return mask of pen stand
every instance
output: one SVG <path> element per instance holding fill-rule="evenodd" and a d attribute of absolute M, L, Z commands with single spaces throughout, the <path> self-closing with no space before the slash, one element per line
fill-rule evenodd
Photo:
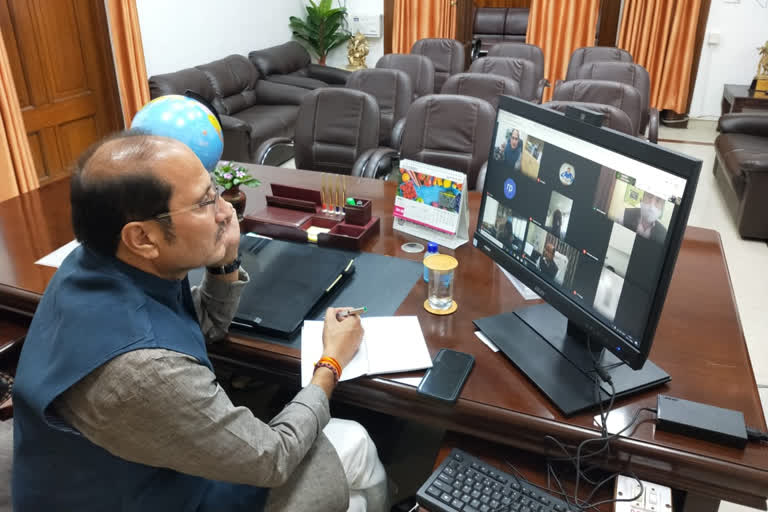
<path fill-rule="evenodd" d="M 359 250 L 368 239 L 380 232 L 379 218 L 371 215 L 372 204 L 370 200 L 364 199 L 357 200 L 362 204 L 345 206 L 344 212 L 323 212 L 321 191 L 278 184 L 270 184 L 272 195 L 266 195 L 267 208 L 245 215 L 242 229 L 267 236 L 295 241 L 312 242 L 322 246 L 353 250 Z"/>

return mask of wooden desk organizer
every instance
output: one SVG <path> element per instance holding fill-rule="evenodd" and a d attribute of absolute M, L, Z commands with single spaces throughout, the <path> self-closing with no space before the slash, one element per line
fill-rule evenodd
<path fill-rule="evenodd" d="M 266 195 L 267 207 L 259 211 L 245 215 L 243 225 L 244 230 L 276 238 L 298 241 L 310 241 L 307 230 L 311 226 L 330 229 L 325 233 L 318 233 L 317 238 L 318 245 L 358 251 L 364 242 L 380 231 L 380 219 L 371 215 L 371 201 L 366 199 L 357 199 L 363 204 L 344 207 L 345 215 L 322 211 L 322 197 L 320 191 L 272 183 L 271 188 L 272 195 Z"/>

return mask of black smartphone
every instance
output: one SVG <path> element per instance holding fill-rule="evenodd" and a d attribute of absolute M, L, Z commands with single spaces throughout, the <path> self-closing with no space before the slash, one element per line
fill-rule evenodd
<path fill-rule="evenodd" d="M 418 388 L 419 393 L 453 404 L 457 399 L 464 384 L 474 364 L 474 356 L 465 353 L 443 348 L 438 353 L 434 358 L 432 368 L 428 369 Z"/>

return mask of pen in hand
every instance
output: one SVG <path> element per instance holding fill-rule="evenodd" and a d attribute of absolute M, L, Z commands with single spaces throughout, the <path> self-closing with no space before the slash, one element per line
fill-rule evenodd
<path fill-rule="evenodd" d="M 341 321 L 345 318 L 351 315 L 358 315 L 364 313 L 368 311 L 367 307 L 364 306 L 360 307 L 338 311 L 336 314 L 336 320 Z"/>

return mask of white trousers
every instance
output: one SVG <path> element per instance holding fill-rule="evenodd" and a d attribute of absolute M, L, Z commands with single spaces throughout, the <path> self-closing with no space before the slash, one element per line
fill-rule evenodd
<path fill-rule="evenodd" d="M 385 470 L 378 456 L 376 447 L 365 428 L 357 422 L 347 420 L 332 418 L 323 431 L 334 447 L 340 459 L 348 481 L 350 492 L 350 499 L 348 512 L 384 512 L 388 510 L 388 499 L 387 478 Z"/>

